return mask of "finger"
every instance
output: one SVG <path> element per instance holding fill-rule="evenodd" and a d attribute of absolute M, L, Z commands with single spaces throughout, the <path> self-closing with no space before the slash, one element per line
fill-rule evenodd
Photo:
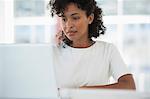
<path fill-rule="evenodd" d="M 56 32 L 55 39 L 57 46 L 59 46 L 62 42 L 63 39 L 62 32 L 58 32 L 57 34 Z"/>

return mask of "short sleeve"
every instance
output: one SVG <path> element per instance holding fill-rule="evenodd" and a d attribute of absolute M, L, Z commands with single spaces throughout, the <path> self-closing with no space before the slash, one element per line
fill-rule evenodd
<path fill-rule="evenodd" d="M 121 76 L 122 76 L 126 74 L 131 74 L 123 60 L 117 48 L 115 48 L 117 47 L 112 44 L 110 44 L 110 65 L 109 63 L 110 69 L 110 76 L 112 76 L 116 82 Z"/>

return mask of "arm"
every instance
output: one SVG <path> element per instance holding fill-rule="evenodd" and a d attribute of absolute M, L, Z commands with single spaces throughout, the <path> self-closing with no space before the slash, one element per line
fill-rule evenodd
<path fill-rule="evenodd" d="M 133 78 L 131 74 L 127 74 L 122 76 L 118 79 L 118 82 L 113 84 L 107 85 L 100 86 L 102 85 L 98 86 L 85 86 L 79 88 L 101 88 L 114 89 L 128 89 L 135 90 L 136 88 L 135 89 L 135 84 Z"/>

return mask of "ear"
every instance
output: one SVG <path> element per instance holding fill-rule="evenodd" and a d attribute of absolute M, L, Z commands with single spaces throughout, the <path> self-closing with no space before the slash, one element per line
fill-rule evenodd
<path fill-rule="evenodd" d="M 94 19 L 94 14 L 92 12 L 92 14 L 88 16 L 88 21 L 90 25 L 93 21 Z"/>

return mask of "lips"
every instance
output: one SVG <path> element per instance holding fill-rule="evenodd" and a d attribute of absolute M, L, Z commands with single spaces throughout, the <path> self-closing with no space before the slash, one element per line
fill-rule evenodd
<path fill-rule="evenodd" d="M 77 31 L 70 31 L 66 33 L 70 36 L 74 36 L 75 35 Z"/>

